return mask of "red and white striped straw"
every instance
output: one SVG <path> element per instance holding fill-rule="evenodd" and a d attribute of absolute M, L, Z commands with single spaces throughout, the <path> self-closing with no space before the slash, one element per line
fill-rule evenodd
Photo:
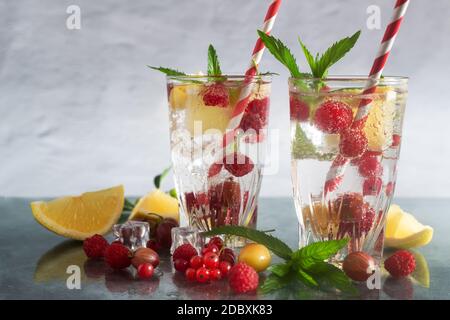
<path fill-rule="evenodd" d="M 369 78 L 362 95 L 367 95 L 375 93 L 379 80 L 387 61 L 389 55 L 394 43 L 409 4 L 409 0 L 397 0 L 394 9 L 391 21 L 387 26 L 377 54 L 370 71 Z M 339 154 L 334 160 L 327 174 L 326 180 L 324 188 L 326 194 L 336 189 L 342 181 L 345 172 L 345 168 L 350 161 Z M 366 121 L 370 110 L 372 99 L 363 98 L 358 106 L 358 110 L 352 124 L 352 128 L 362 128 Z"/>
<path fill-rule="evenodd" d="M 249 67 L 245 73 L 245 79 L 240 94 L 239 99 L 232 113 L 226 132 L 223 137 L 222 147 L 226 148 L 229 144 L 233 142 L 236 132 L 239 127 L 244 113 L 249 101 L 253 85 L 253 76 L 255 76 L 257 72 L 257 68 L 264 52 L 265 46 L 261 39 L 258 38 L 252 53 L 252 56 Z M 265 17 L 262 29 L 266 34 L 270 34 L 277 16 L 279 8 L 281 4 L 281 0 L 274 0 L 269 7 Z"/>

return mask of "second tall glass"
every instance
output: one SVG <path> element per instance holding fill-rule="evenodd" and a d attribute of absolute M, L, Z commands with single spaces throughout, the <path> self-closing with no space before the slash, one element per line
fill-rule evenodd
<path fill-rule="evenodd" d="M 401 140 L 403 118 L 407 92 L 407 79 L 399 77 L 386 77 L 380 80 L 374 94 L 363 94 L 363 90 L 371 79 L 359 77 L 337 77 L 328 79 L 292 78 L 289 81 L 291 127 L 291 149 L 292 177 L 295 205 L 299 223 L 299 243 L 300 247 L 316 241 L 350 238 L 347 248 L 336 257 L 336 261 L 340 261 L 348 253 L 354 251 L 364 251 L 379 260 L 382 254 L 384 234 L 385 217 L 394 191 Z M 369 103 L 369 111 L 363 121 L 356 122 L 359 106 Z"/>

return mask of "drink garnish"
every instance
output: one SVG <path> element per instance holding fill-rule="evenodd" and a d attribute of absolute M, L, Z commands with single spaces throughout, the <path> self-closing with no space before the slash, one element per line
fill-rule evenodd
<path fill-rule="evenodd" d="M 335 288 L 343 292 L 353 294 L 356 290 L 351 281 L 342 270 L 331 264 L 326 261 L 336 254 L 347 245 L 349 238 L 337 240 L 319 241 L 294 251 L 285 243 L 281 240 L 264 232 L 241 226 L 220 226 L 203 233 L 204 236 L 225 235 L 237 236 L 245 238 L 266 246 L 270 251 L 284 260 L 284 262 L 272 265 L 268 269 L 271 273 L 260 287 L 260 289 L 263 293 L 267 293 L 293 285 L 303 284 L 307 287 L 321 290 L 325 290 L 330 288 Z"/>
<path fill-rule="evenodd" d="M 298 65 L 294 56 L 291 51 L 281 40 L 276 38 L 261 31 L 258 31 L 259 36 L 273 56 L 288 69 L 292 77 L 298 78 L 303 77 L 323 78 L 327 76 L 329 68 L 344 57 L 353 47 L 356 43 L 360 34 L 359 30 L 350 37 L 346 37 L 334 43 L 320 56 L 318 52 L 314 57 L 310 52 L 302 41 L 298 39 L 301 47 L 309 66 L 310 66 L 311 73 L 301 73 Z"/>

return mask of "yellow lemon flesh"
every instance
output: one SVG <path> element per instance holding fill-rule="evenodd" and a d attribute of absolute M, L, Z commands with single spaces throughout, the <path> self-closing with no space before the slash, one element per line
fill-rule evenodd
<path fill-rule="evenodd" d="M 368 142 L 368 149 L 374 151 L 382 151 L 388 148 L 392 143 L 392 139 L 395 111 L 395 105 L 397 97 L 392 88 L 387 86 L 382 86 L 377 88 L 372 98 L 370 109 L 364 128 Z M 342 98 L 342 100 L 350 105 L 353 110 L 354 115 L 356 115 L 360 101 L 357 95 L 361 94 L 361 89 L 344 89 L 343 92 L 351 96 Z"/>
<path fill-rule="evenodd" d="M 33 215 L 38 222 L 49 230 L 59 235 L 73 239 L 82 240 L 95 234 L 106 234 L 117 221 L 122 213 L 124 202 L 124 187 L 121 185 L 111 188 L 93 192 L 88 192 L 78 196 L 70 196 L 58 198 L 47 202 L 43 201 L 32 202 L 31 207 Z"/>
<path fill-rule="evenodd" d="M 385 246 L 388 247 L 408 249 L 420 247 L 428 244 L 432 240 L 433 232 L 433 228 L 429 226 L 421 224 L 410 214 L 404 211 L 398 205 L 392 205 L 388 211 L 385 235 Z"/>
<path fill-rule="evenodd" d="M 250 243 L 245 246 L 241 251 L 238 258 L 238 262 L 243 262 L 254 268 L 257 272 L 261 272 L 265 270 L 270 265 L 271 261 L 271 255 L 269 250 L 263 245 L 255 243 Z"/>
<path fill-rule="evenodd" d="M 147 220 L 147 213 L 153 213 L 157 214 L 165 218 L 170 218 L 175 219 L 179 224 L 179 214 L 178 201 L 166 193 L 159 189 L 155 189 L 140 199 L 132 211 L 129 218 L 131 220 Z"/>

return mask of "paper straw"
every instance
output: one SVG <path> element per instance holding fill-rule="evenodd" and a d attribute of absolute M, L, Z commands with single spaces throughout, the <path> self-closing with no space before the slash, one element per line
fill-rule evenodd
<path fill-rule="evenodd" d="M 257 72 L 257 68 L 264 52 L 265 46 L 261 39 L 258 37 L 254 48 L 249 66 L 245 73 L 245 77 L 238 101 L 232 113 L 231 118 L 228 124 L 226 132 L 223 137 L 222 147 L 225 149 L 229 144 L 233 142 L 235 134 L 240 125 L 243 115 L 248 104 L 252 89 L 254 77 Z M 267 34 L 270 34 L 277 16 L 279 8 L 281 4 L 281 0 L 274 0 L 269 7 L 264 20 L 262 31 Z"/>
<path fill-rule="evenodd" d="M 398 33 L 409 3 L 409 0 L 397 0 L 395 5 L 393 14 L 389 24 L 387 26 L 377 54 L 369 74 L 369 79 L 366 84 L 363 95 L 373 94 L 375 91 L 391 50 L 393 46 Z M 325 185 L 325 194 L 334 190 L 339 186 L 343 179 L 345 173 L 345 169 L 348 164 L 349 160 L 339 154 L 334 160 L 327 174 Z M 372 99 L 363 98 L 358 106 L 358 110 L 352 124 L 352 128 L 362 128 L 366 121 L 370 110 Z"/>

